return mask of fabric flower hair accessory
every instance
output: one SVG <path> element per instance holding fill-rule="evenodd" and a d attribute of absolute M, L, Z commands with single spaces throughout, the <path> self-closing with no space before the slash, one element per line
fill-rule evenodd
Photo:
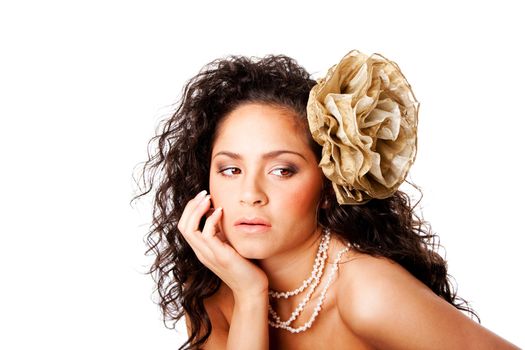
<path fill-rule="evenodd" d="M 321 160 L 319 164 L 326 177 L 330 179 L 339 204 L 362 204 L 374 198 L 383 199 L 393 195 L 405 179 L 415 159 L 417 146 L 417 128 L 419 103 L 416 99 L 409 84 L 395 63 L 378 54 L 368 56 L 356 50 L 352 50 L 338 64 L 331 67 L 325 77 L 318 80 L 310 92 L 307 108 L 308 124 L 314 140 L 323 147 Z"/>

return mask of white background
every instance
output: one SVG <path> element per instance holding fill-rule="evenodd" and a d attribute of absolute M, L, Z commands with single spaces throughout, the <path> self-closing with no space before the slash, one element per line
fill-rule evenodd
<path fill-rule="evenodd" d="M 421 104 L 418 157 L 410 178 L 424 190 L 423 211 L 444 244 L 450 269 L 459 286 L 459 294 L 469 300 L 482 319 L 483 325 L 520 346 L 525 346 L 523 314 L 525 310 L 523 279 L 523 181 L 522 170 L 524 129 L 523 92 L 525 80 L 522 13 L 516 2 L 451 2 L 347 1 L 288 2 L 282 1 L 237 1 L 181 2 L 169 1 L 5 1 L 0 4 L 0 80 L 1 228 L 0 349 L 111 349 L 177 348 L 185 334 L 164 329 L 157 306 L 152 302 L 153 280 L 144 274 L 152 259 L 143 255 L 150 208 L 147 200 L 133 208 L 128 204 L 134 192 L 133 168 L 146 157 L 146 145 L 160 119 L 169 115 L 184 83 L 209 61 L 228 54 L 261 55 L 279 52 L 293 57 L 317 78 L 353 48 L 369 54 L 378 52 L 399 63 Z"/>

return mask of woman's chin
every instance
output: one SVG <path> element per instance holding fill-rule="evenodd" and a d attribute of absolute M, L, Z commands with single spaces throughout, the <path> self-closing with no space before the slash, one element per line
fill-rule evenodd
<path fill-rule="evenodd" d="M 255 259 L 257 260 L 264 259 L 268 258 L 268 253 L 266 252 L 253 250 L 250 250 L 246 251 L 238 251 L 239 254 L 243 257 L 247 259 Z"/>
<path fill-rule="evenodd" d="M 235 245 L 234 248 L 241 256 L 247 259 L 265 259 L 269 257 L 270 253 L 267 249 L 264 249 L 264 247 L 253 245 L 249 246 Z"/>

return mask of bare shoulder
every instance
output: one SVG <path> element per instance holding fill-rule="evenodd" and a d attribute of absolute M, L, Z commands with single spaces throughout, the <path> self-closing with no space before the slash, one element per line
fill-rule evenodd
<path fill-rule="evenodd" d="M 394 261 L 385 257 L 377 257 L 351 250 L 344 257 L 340 264 L 340 271 L 337 291 L 338 303 L 343 305 L 344 309 L 352 311 L 352 315 L 361 323 L 365 317 L 371 317 L 383 311 L 386 303 L 395 298 L 410 293 L 419 295 L 420 297 L 431 298 L 437 297 L 431 290 L 400 265 Z M 348 320 L 353 327 L 354 318 Z"/>
<path fill-rule="evenodd" d="M 337 295 L 337 306 L 341 319 L 350 330 L 378 348 L 424 349 L 518 349 L 513 345 L 472 320 L 452 305 L 437 295 L 429 288 L 396 262 L 384 257 L 376 257 L 350 250 L 341 262 L 336 291 Z"/>
<path fill-rule="evenodd" d="M 413 293 L 425 295 L 433 299 L 434 293 L 397 263 L 384 257 L 377 257 L 351 250 L 343 258 L 340 263 L 337 287 L 337 298 L 339 309 L 345 311 L 344 318 L 352 328 L 362 325 L 365 318 L 375 317 L 384 310 L 385 304 L 390 304 L 390 301 L 397 297 L 402 297 Z"/>
<path fill-rule="evenodd" d="M 340 286 L 345 289 L 349 288 L 353 288 L 355 293 L 367 294 L 384 289 L 380 287 L 398 287 L 418 290 L 421 292 L 433 292 L 398 263 L 386 257 L 374 256 L 356 251 L 351 249 L 342 259 L 340 265 L 340 277 L 341 282 Z"/>

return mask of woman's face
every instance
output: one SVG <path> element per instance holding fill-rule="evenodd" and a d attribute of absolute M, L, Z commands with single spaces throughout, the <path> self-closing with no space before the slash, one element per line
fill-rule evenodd
<path fill-rule="evenodd" d="M 223 216 L 220 223 L 220 229 L 225 237 L 242 256 L 252 259 L 264 259 L 287 251 L 304 242 L 314 234 L 317 228 L 316 212 L 323 182 L 323 176 L 315 156 L 308 144 L 304 129 L 299 126 L 292 112 L 263 104 L 250 103 L 242 105 L 231 112 L 220 123 L 212 149 L 210 173 L 210 191 L 213 207 L 223 207 Z"/>

